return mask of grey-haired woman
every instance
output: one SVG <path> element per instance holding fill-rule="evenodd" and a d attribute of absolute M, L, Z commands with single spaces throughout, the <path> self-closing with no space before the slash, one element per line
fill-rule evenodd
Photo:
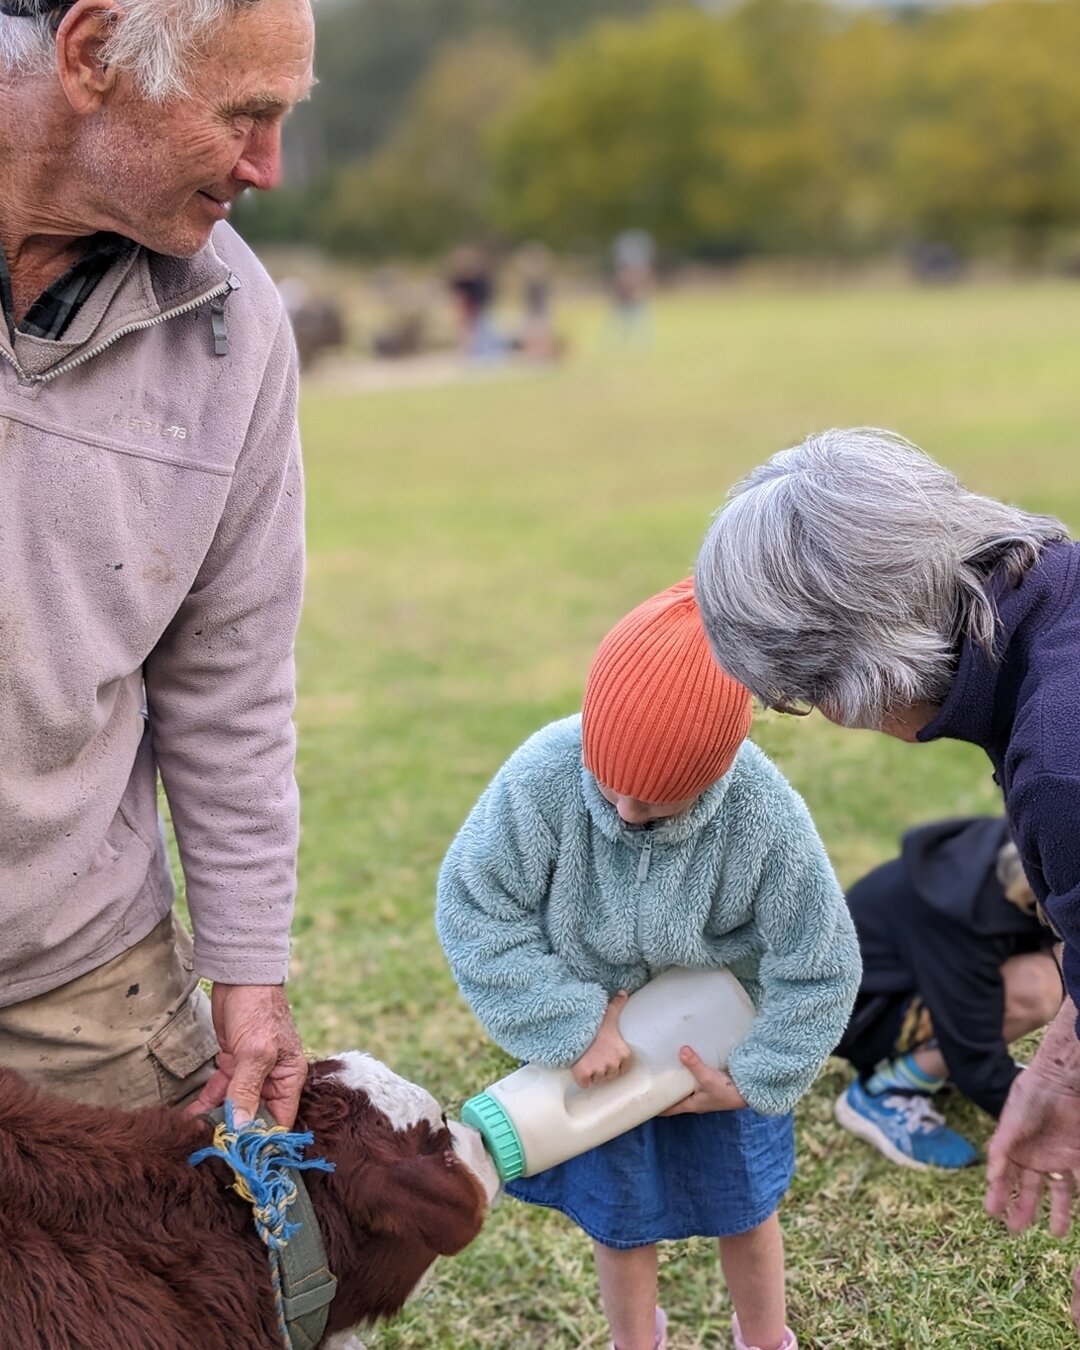
<path fill-rule="evenodd" d="M 1080 1175 L 1080 1042 L 1077 1027 L 1080 981 L 1080 551 L 1061 522 L 973 493 L 910 442 L 885 430 L 858 428 L 826 431 L 776 455 L 737 484 L 709 528 L 696 568 L 696 595 L 718 660 L 766 705 L 789 713 L 817 710 L 839 725 L 875 729 L 909 742 L 951 737 L 977 744 L 988 752 L 1030 885 L 1065 943 L 1064 974 L 1069 995 L 1029 1069 L 1016 1080 L 989 1148 L 987 1208 L 1017 1232 L 1031 1224 L 1048 1186 L 1053 1233 L 1064 1235 Z M 1074 1286 L 1074 1316 L 1080 1326 L 1080 1279 Z"/>

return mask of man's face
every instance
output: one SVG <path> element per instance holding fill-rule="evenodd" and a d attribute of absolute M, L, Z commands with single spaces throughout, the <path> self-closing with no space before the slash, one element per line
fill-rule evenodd
<path fill-rule="evenodd" d="M 159 253 L 189 257 L 204 247 L 216 222 L 229 216 L 232 201 L 248 187 L 267 189 L 279 182 L 281 166 L 280 127 L 287 112 L 308 93 L 312 83 L 313 25 L 309 0 L 258 0 L 214 32 L 206 50 L 193 57 L 187 79 L 190 95 L 156 104 L 145 101 L 125 75 L 85 143 L 85 164 L 100 213 L 107 217 L 100 225 L 131 238 Z"/>

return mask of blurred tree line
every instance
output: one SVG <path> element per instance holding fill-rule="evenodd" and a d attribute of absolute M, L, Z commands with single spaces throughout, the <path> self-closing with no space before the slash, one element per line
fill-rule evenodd
<path fill-rule="evenodd" d="M 704 5 L 684 0 L 323 0 L 318 8 L 320 86 L 293 126 L 290 161 L 302 169 L 299 183 L 248 206 L 242 225 L 251 235 L 309 238 L 339 253 L 363 257 L 433 255 L 464 239 L 497 244 L 538 238 L 557 248 L 596 253 L 627 225 L 648 229 L 667 254 L 719 260 L 754 253 L 860 257 L 928 238 L 965 253 L 992 250 L 1032 266 L 1080 224 L 1080 78 L 1080 4 L 1075 0 L 999 0 L 943 8 L 854 10 L 816 0 L 762 0 Z"/>

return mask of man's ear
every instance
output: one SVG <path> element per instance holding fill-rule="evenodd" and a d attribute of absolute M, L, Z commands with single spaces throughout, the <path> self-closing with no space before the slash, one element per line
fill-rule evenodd
<path fill-rule="evenodd" d="M 116 83 L 116 73 L 102 61 L 102 49 L 112 27 L 122 16 L 119 0 L 77 0 L 59 26 L 56 41 L 57 72 L 64 92 L 73 111 L 80 116 L 94 115 L 107 99 Z"/>

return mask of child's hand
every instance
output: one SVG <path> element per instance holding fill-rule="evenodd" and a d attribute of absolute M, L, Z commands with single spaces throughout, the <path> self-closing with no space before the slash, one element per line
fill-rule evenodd
<path fill-rule="evenodd" d="M 620 991 L 610 1001 L 599 1029 L 590 1047 L 572 1066 L 572 1073 L 575 1083 L 582 1089 L 620 1076 L 629 1065 L 632 1056 L 630 1049 L 618 1030 L 618 1017 L 628 998 L 627 991 Z"/>
<path fill-rule="evenodd" d="M 727 1072 L 709 1068 L 689 1046 L 683 1046 L 680 1051 L 681 1062 L 692 1072 L 697 1085 L 689 1095 L 661 1114 L 666 1116 L 684 1113 L 699 1113 L 746 1108 L 748 1104 Z"/>

